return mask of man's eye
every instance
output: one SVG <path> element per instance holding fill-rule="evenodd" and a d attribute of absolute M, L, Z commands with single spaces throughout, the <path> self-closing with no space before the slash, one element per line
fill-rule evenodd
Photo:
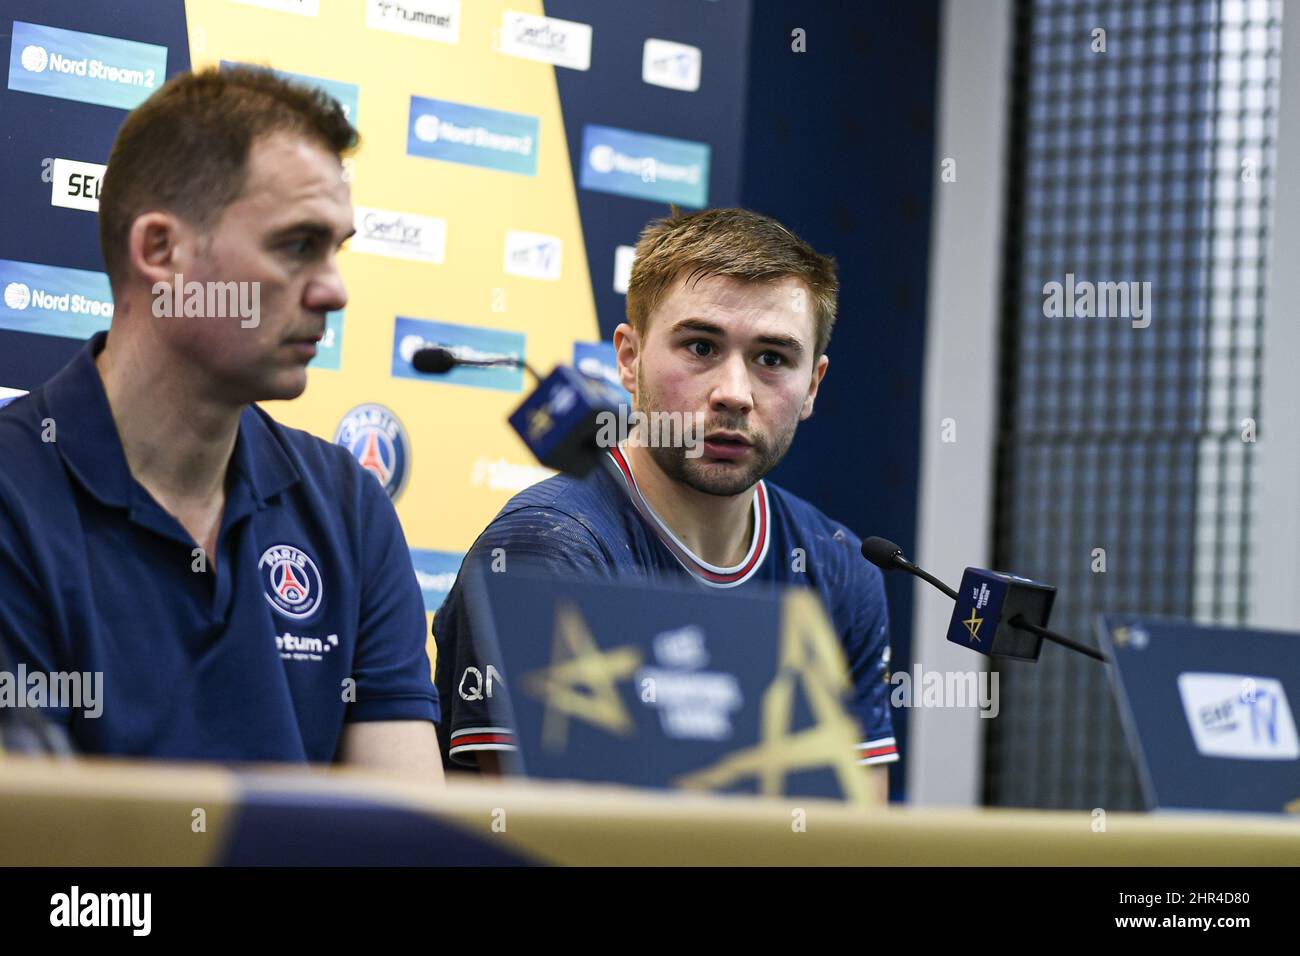
<path fill-rule="evenodd" d="M 282 245 L 283 249 L 293 255 L 302 256 L 310 255 L 314 251 L 316 244 L 315 240 L 308 237 L 289 240 Z"/>
<path fill-rule="evenodd" d="M 760 354 L 760 360 L 767 358 L 771 358 L 776 361 L 769 363 L 763 362 L 764 366 L 770 368 L 775 368 L 785 364 L 785 357 L 778 353 L 769 351 Z"/>
<path fill-rule="evenodd" d="M 703 340 L 694 340 L 687 343 L 687 347 L 692 353 L 698 357 L 705 357 L 710 353 L 713 348 L 713 344 Z M 697 351 L 697 347 L 702 347 L 707 351 L 703 352 Z"/>

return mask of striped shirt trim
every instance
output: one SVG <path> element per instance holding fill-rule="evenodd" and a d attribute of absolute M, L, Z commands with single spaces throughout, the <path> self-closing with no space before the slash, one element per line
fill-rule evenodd
<path fill-rule="evenodd" d="M 900 759 L 896 744 L 895 738 L 888 737 L 860 743 L 857 747 L 860 765 L 873 765 L 894 762 Z"/>
<path fill-rule="evenodd" d="M 449 743 L 449 755 L 480 750 L 504 750 L 513 751 L 517 749 L 513 732 L 510 728 L 500 727 L 472 727 L 454 731 L 451 735 Z"/>
<path fill-rule="evenodd" d="M 638 512 L 683 567 L 701 583 L 717 588 L 734 587 L 750 579 L 762 565 L 769 550 L 770 540 L 769 499 L 765 483 L 761 479 L 757 484 L 753 500 L 754 532 L 746 557 L 737 565 L 727 568 L 711 565 L 694 554 L 659 517 L 640 492 L 630 465 L 619 447 L 608 450 L 609 461 L 623 480 L 623 485 Z"/>

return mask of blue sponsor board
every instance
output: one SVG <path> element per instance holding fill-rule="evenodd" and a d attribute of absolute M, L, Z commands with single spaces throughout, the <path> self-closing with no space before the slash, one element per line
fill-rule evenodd
<path fill-rule="evenodd" d="M 327 313 L 327 324 L 324 336 L 318 346 L 317 354 L 310 364 L 311 368 L 324 369 L 338 371 L 341 367 L 344 313 L 341 309 Z"/>
<path fill-rule="evenodd" d="M 581 188 L 696 208 L 707 206 L 710 163 L 710 148 L 707 144 L 641 133 L 593 124 L 584 127 L 580 181 Z"/>
<path fill-rule="evenodd" d="M 409 155 L 470 165 L 531 176 L 536 175 L 539 121 L 537 117 L 412 95 L 410 102 L 407 151 Z"/>
<path fill-rule="evenodd" d="M 622 385 L 618 375 L 616 353 L 612 342 L 574 342 L 573 363 L 578 371 L 587 376 L 602 382 L 616 391 L 623 401 L 631 405 L 631 395 Z"/>
<path fill-rule="evenodd" d="M 272 72 L 280 78 L 320 89 L 339 102 L 348 121 L 355 126 L 357 124 L 359 91 L 358 85 L 336 80 L 272 69 Z M 223 60 L 219 63 L 222 69 L 245 65 L 232 61 Z"/>
<path fill-rule="evenodd" d="M 166 80 L 167 47 L 18 21 L 14 21 L 8 79 L 8 89 L 130 110 L 135 108 Z"/>
<path fill-rule="evenodd" d="M 464 552 L 451 552 L 411 548 L 411 557 L 424 599 L 426 613 L 434 613 L 440 607 L 454 583 L 464 557 Z"/>
<path fill-rule="evenodd" d="M 83 340 L 110 326 L 113 307 L 111 290 L 107 276 L 99 272 L 0 259 L 0 329 L 43 334 Z"/>
<path fill-rule="evenodd" d="M 507 355 L 524 358 L 527 337 L 521 333 L 444 323 L 428 320 L 398 316 L 395 320 L 392 362 L 392 377 L 515 392 L 523 391 L 523 369 L 507 367 L 457 367 L 442 375 L 431 375 L 415 372 L 410 359 L 418 349 L 429 347 L 444 347 L 463 357 L 474 357 L 479 354 L 496 356 Z"/>

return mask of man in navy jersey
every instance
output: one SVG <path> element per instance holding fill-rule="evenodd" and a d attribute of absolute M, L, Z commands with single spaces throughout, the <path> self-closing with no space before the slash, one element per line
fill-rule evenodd
<path fill-rule="evenodd" d="M 336 253 L 352 231 L 353 214 L 340 157 L 357 139 L 337 102 L 261 70 L 240 69 L 175 76 L 127 118 L 115 141 L 100 199 L 101 243 L 115 302 L 111 328 L 98 334 L 49 382 L 0 412 L 0 646 L 27 675 L 79 675 L 96 700 L 44 700 L 46 711 L 81 752 L 163 758 L 350 763 L 442 778 L 434 725 L 440 714 L 426 650 L 423 602 L 403 535 L 385 490 L 344 449 L 274 422 L 255 402 L 299 396 L 329 313 L 347 302 Z"/>
<path fill-rule="evenodd" d="M 696 581 L 701 587 L 735 589 L 758 583 L 811 586 L 819 591 L 845 651 L 853 682 L 852 711 L 863 727 L 859 755 L 883 800 L 886 764 L 898 759 L 889 712 L 887 612 L 881 572 L 861 558 L 857 536 L 806 502 L 762 479 L 788 452 L 799 421 L 809 417 L 829 362 L 825 352 L 835 315 L 837 291 L 834 264 L 768 217 L 737 209 L 717 209 L 651 222 L 639 239 L 627 296 L 628 321 L 613 333 L 621 379 L 642 414 L 675 413 L 701 423 L 702 442 L 690 447 L 634 439 L 609 450 L 601 466 L 583 480 L 557 475 L 516 495 L 477 539 L 464 562 L 487 565 L 500 548 L 511 567 L 540 567 L 559 574 L 607 578 L 634 577 L 655 582 Z M 513 730 L 493 721 L 484 680 L 487 666 L 473 640 L 471 611 L 459 578 L 433 620 L 438 651 L 436 681 L 446 713 L 438 735 L 447 760 L 495 771 L 502 751 L 514 750 Z"/>

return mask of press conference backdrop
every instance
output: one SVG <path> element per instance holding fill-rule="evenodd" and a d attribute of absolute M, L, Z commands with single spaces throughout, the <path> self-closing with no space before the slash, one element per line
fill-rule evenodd
<path fill-rule="evenodd" d="M 111 300 L 97 241 L 97 194 L 111 142 L 126 114 L 171 76 L 192 67 L 257 63 L 323 89 L 338 99 L 361 134 L 362 146 L 348 165 L 358 232 L 340 259 L 350 301 L 332 315 L 302 399 L 267 406 L 280 421 L 344 443 L 387 486 L 405 530 L 430 614 L 440 603 L 470 542 L 512 493 L 546 476 L 505 422 L 531 385 L 518 370 L 462 369 L 435 381 L 409 370 L 412 350 L 429 343 L 524 355 L 539 371 L 569 361 L 596 375 L 615 376 L 610 335 L 623 316 L 626 282 L 637 232 L 672 203 L 686 209 L 738 204 L 750 0 L 700 0 L 682 17 L 681 4 L 607 4 L 530 0 L 169 0 L 8 0 L 0 30 L 10 34 L 7 81 L 0 97 L 6 148 L 0 153 L 6 220 L 24 227 L 0 229 L 0 402 L 40 385 L 111 318 Z"/>

